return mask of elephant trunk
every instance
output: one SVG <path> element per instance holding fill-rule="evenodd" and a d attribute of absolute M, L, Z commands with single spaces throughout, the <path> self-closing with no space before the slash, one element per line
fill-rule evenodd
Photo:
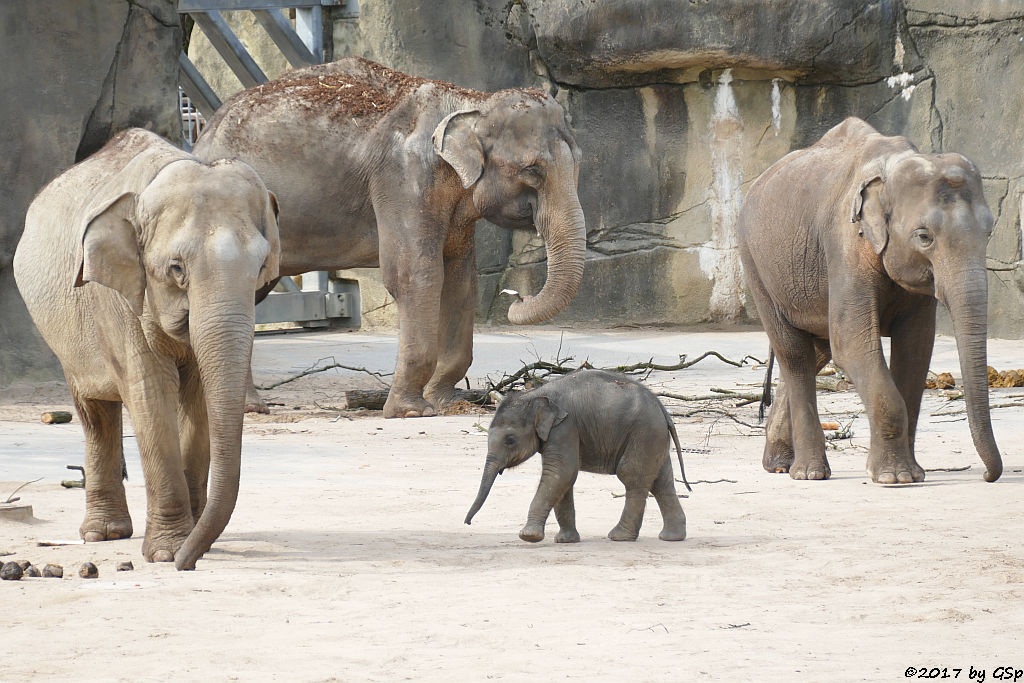
<path fill-rule="evenodd" d="M 975 447 L 986 468 L 984 479 L 989 482 L 997 480 L 1002 472 L 1002 461 L 992 430 L 989 405 L 987 370 L 987 273 L 983 267 L 975 267 L 949 278 L 937 278 L 937 296 L 946 307 L 952 319 L 959 355 L 969 424 Z"/>
<path fill-rule="evenodd" d="M 225 528 L 233 512 L 239 488 L 242 430 L 245 395 L 252 349 L 254 322 L 253 296 L 250 289 L 240 298 L 197 311 L 195 305 L 190 315 L 190 337 L 197 362 L 206 402 L 210 439 L 210 473 L 207 503 L 201 517 L 175 556 L 175 565 L 178 570 L 194 569 L 196 561 L 208 550 Z"/>
<path fill-rule="evenodd" d="M 582 281 L 586 248 L 586 229 L 584 215 L 577 195 L 574 169 L 571 152 L 564 144 L 562 152 L 569 159 L 558 166 L 562 169 L 559 178 L 549 178 L 547 188 L 539 194 L 534 216 L 535 225 L 545 242 L 547 255 L 547 274 L 544 286 L 537 295 L 511 304 L 508 313 L 508 320 L 514 324 L 534 324 L 551 318 L 564 308 L 575 295 Z"/>
<path fill-rule="evenodd" d="M 465 519 L 465 524 L 470 525 L 473 517 L 482 507 L 496 478 L 499 473 L 499 466 L 496 459 L 488 457 L 485 466 L 477 496 Z"/>

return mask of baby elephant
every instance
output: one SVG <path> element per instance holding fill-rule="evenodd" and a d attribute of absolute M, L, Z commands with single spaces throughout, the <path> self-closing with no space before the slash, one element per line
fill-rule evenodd
<path fill-rule="evenodd" d="M 538 451 L 542 454 L 543 470 L 538 490 L 531 504 L 526 524 L 518 534 L 524 541 L 543 541 L 545 522 L 553 506 L 560 529 L 555 540 L 563 544 L 581 540 L 576 529 L 572 487 L 579 470 L 605 474 L 616 474 L 626 487 L 626 501 L 620 521 L 607 535 L 614 541 L 634 541 L 638 536 L 649 491 L 654 494 L 665 524 L 658 538 L 668 541 L 685 540 L 687 523 L 675 491 L 672 466 L 669 456 L 669 436 L 675 444 L 684 483 L 686 482 L 679 442 L 673 422 L 658 399 L 647 388 L 620 374 L 583 368 L 531 391 L 510 395 L 499 407 L 489 429 L 487 459 L 478 495 L 465 520 L 467 525 L 483 504 L 497 475 L 510 467 L 517 467 Z"/>

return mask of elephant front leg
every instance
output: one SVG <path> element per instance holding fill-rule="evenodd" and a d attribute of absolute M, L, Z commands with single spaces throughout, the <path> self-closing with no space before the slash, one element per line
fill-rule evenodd
<path fill-rule="evenodd" d="M 542 455 L 542 473 L 539 485 L 530 507 L 527 522 L 518 534 L 523 541 L 536 542 L 543 540 L 545 535 L 544 528 L 548 517 L 555 504 L 563 504 L 556 513 L 559 517 L 560 524 L 568 508 L 573 510 L 569 521 L 574 529 L 574 508 L 571 490 L 578 472 L 578 446 L 567 445 L 562 449 L 549 440 Z"/>
<path fill-rule="evenodd" d="M 143 379 L 137 379 L 131 386 L 131 394 L 125 401 L 133 420 L 144 474 L 147 503 L 147 516 L 145 536 L 142 548 L 143 556 L 149 562 L 170 562 L 193 528 L 193 514 L 183 460 L 181 455 L 177 420 L 178 408 L 177 368 L 151 368 Z"/>
<path fill-rule="evenodd" d="M 201 516 L 207 502 L 207 487 L 210 465 L 210 437 L 205 398 L 197 367 L 183 369 L 180 375 L 181 380 L 179 393 L 178 424 L 181 452 L 192 517 L 197 522 Z"/>
<path fill-rule="evenodd" d="M 443 270 L 440 254 L 441 245 L 424 244 L 405 235 L 395 237 L 381 227 L 380 259 L 385 285 L 396 301 L 399 320 L 399 349 L 394 378 L 384 409 L 385 418 L 431 416 L 436 414 L 435 408 L 424 398 L 424 388 L 437 367 L 441 291 L 443 283 Z M 412 236 L 420 231 L 416 225 L 407 225 L 407 229 Z"/>
<path fill-rule="evenodd" d="M 914 481 L 923 481 L 925 474 L 915 458 L 915 440 L 921 402 L 933 348 L 935 333 L 935 318 L 936 300 L 929 296 L 915 297 L 915 303 L 908 315 L 895 321 L 890 325 L 891 345 L 890 371 L 894 382 L 905 403 L 907 412 L 907 434 L 909 463 Z"/>
<path fill-rule="evenodd" d="M 453 400 L 457 383 L 464 378 L 472 362 L 473 326 L 476 311 L 477 279 L 475 255 L 471 247 L 467 253 L 445 259 L 443 285 L 440 303 L 440 323 L 437 366 L 424 391 L 425 398 L 437 409 L 441 409 Z M 471 245 L 472 235 L 470 231 L 469 239 Z"/>
<path fill-rule="evenodd" d="M 833 347 L 837 361 L 851 378 L 866 408 L 871 433 L 867 471 L 873 482 L 886 484 L 909 483 L 924 480 L 924 472 L 910 455 L 907 406 L 885 363 L 880 337 L 860 329 L 844 329 L 840 324 L 832 335 Z"/>
<path fill-rule="evenodd" d="M 75 406 L 85 433 L 86 449 L 85 476 L 86 514 L 79 531 L 81 538 L 87 542 L 93 542 L 129 538 L 134 533 L 126 499 L 122 476 L 122 403 L 116 402 L 84 399 L 77 396 L 72 388 Z"/>

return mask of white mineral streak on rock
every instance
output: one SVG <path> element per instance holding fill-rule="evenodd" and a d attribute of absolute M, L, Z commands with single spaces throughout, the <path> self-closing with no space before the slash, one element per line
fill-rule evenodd
<path fill-rule="evenodd" d="M 886 78 L 887 85 L 891 88 L 902 88 L 901 95 L 905 101 L 909 101 L 910 98 L 917 85 L 910 85 L 914 77 L 911 73 L 903 72 L 897 75 Z"/>
<path fill-rule="evenodd" d="M 772 79 L 771 102 L 771 119 L 774 133 L 777 137 L 781 129 L 781 92 L 779 84 L 780 80 L 779 78 Z"/>
<path fill-rule="evenodd" d="M 900 36 L 897 34 L 895 38 L 894 64 L 898 70 L 903 70 L 904 66 L 905 50 Z"/>
<path fill-rule="evenodd" d="M 712 187 L 709 199 L 712 224 L 712 239 L 700 251 L 700 267 L 713 281 L 710 302 L 710 313 L 714 319 L 736 319 L 742 311 L 744 300 L 742 269 L 739 255 L 736 224 L 741 203 L 742 167 L 742 124 L 731 85 L 732 79 L 731 70 L 725 70 L 720 78 L 710 122 Z"/>

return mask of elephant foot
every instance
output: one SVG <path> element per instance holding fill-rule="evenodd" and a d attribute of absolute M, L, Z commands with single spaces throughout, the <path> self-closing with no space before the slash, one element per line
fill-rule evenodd
<path fill-rule="evenodd" d="M 639 534 L 639 530 L 631 530 L 619 524 L 608 533 L 608 538 L 614 541 L 636 541 Z"/>
<path fill-rule="evenodd" d="M 685 519 L 680 523 L 668 524 L 667 522 L 659 534 L 659 539 L 666 541 L 683 541 L 686 537 L 686 528 Z"/>
<path fill-rule="evenodd" d="M 97 516 L 87 515 L 79 530 L 80 536 L 87 543 L 131 538 L 133 531 L 133 526 L 130 518 L 127 513 L 116 517 L 108 518 Z"/>
<path fill-rule="evenodd" d="M 543 525 L 533 524 L 529 523 L 523 527 L 519 533 L 519 536 L 522 540 L 530 542 L 539 542 L 543 540 L 545 535 Z"/>
<path fill-rule="evenodd" d="M 249 413 L 270 414 L 269 408 L 254 386 L 250 384 L 246 391 L 246 395 L 244 412 Z"/>
<path fill-rule="evenodd" d="M 187 523 L 183 522 L 173 527 L 160 529 L 154 524 L 148 521 L 146 533 L 142 548 L 143 557 L 149 562 L 173 562 L 175 554 L 185 541 L 192 529 L 191 519 Z"/>
<path fill-rule="evenodd" d="M 769 443 L 765 445 L 762 461 L 763 466 L 766 471 L 772 473 L 789 473 L 794 459 L 794 453 L 792 447 L 786 443 Z"/>
<path fill-rule="evenodd" d="M 451 385 L 444 386 L 428 384 L 424 391 L 424 398 L 429 404 L 439 411 L 455 401 L 455 387 Z"/>
<path fill-rule="evenodd" d="M 576 529 L 560 529 L 555 538 L 555 543 L 576 543 L 580 542 L 580 535 Z"/>
<path fill-rule="evenodd" d="M 819 458 L 815 458 L 804 460 L 794 460 L 789 469 L 790 477 L 796 480 L 824 480 L 830 478 L 831 471 L 826 458 L 822 456 Z"/>
<path fill-rule="evenodd" d="M 925 471 L 912 459 L 908 462 L 904 459 L 898 459 L 891 456 L 887 457 L 883 456 L 878 457 L 869 456 L 867 467 L 867 471 L 873 482 L 883 484 L 905 484 L 921 482 L 925 480 Z"/>
<path fill-rule="evenodd" d="M 436 411 L 432 405 L 422 397 L 398 397 L 394 393 L 390 393 L 385 403 L 383 411 L 385 418 L 394 418 L 427 417 L 436 415 Z"/>

